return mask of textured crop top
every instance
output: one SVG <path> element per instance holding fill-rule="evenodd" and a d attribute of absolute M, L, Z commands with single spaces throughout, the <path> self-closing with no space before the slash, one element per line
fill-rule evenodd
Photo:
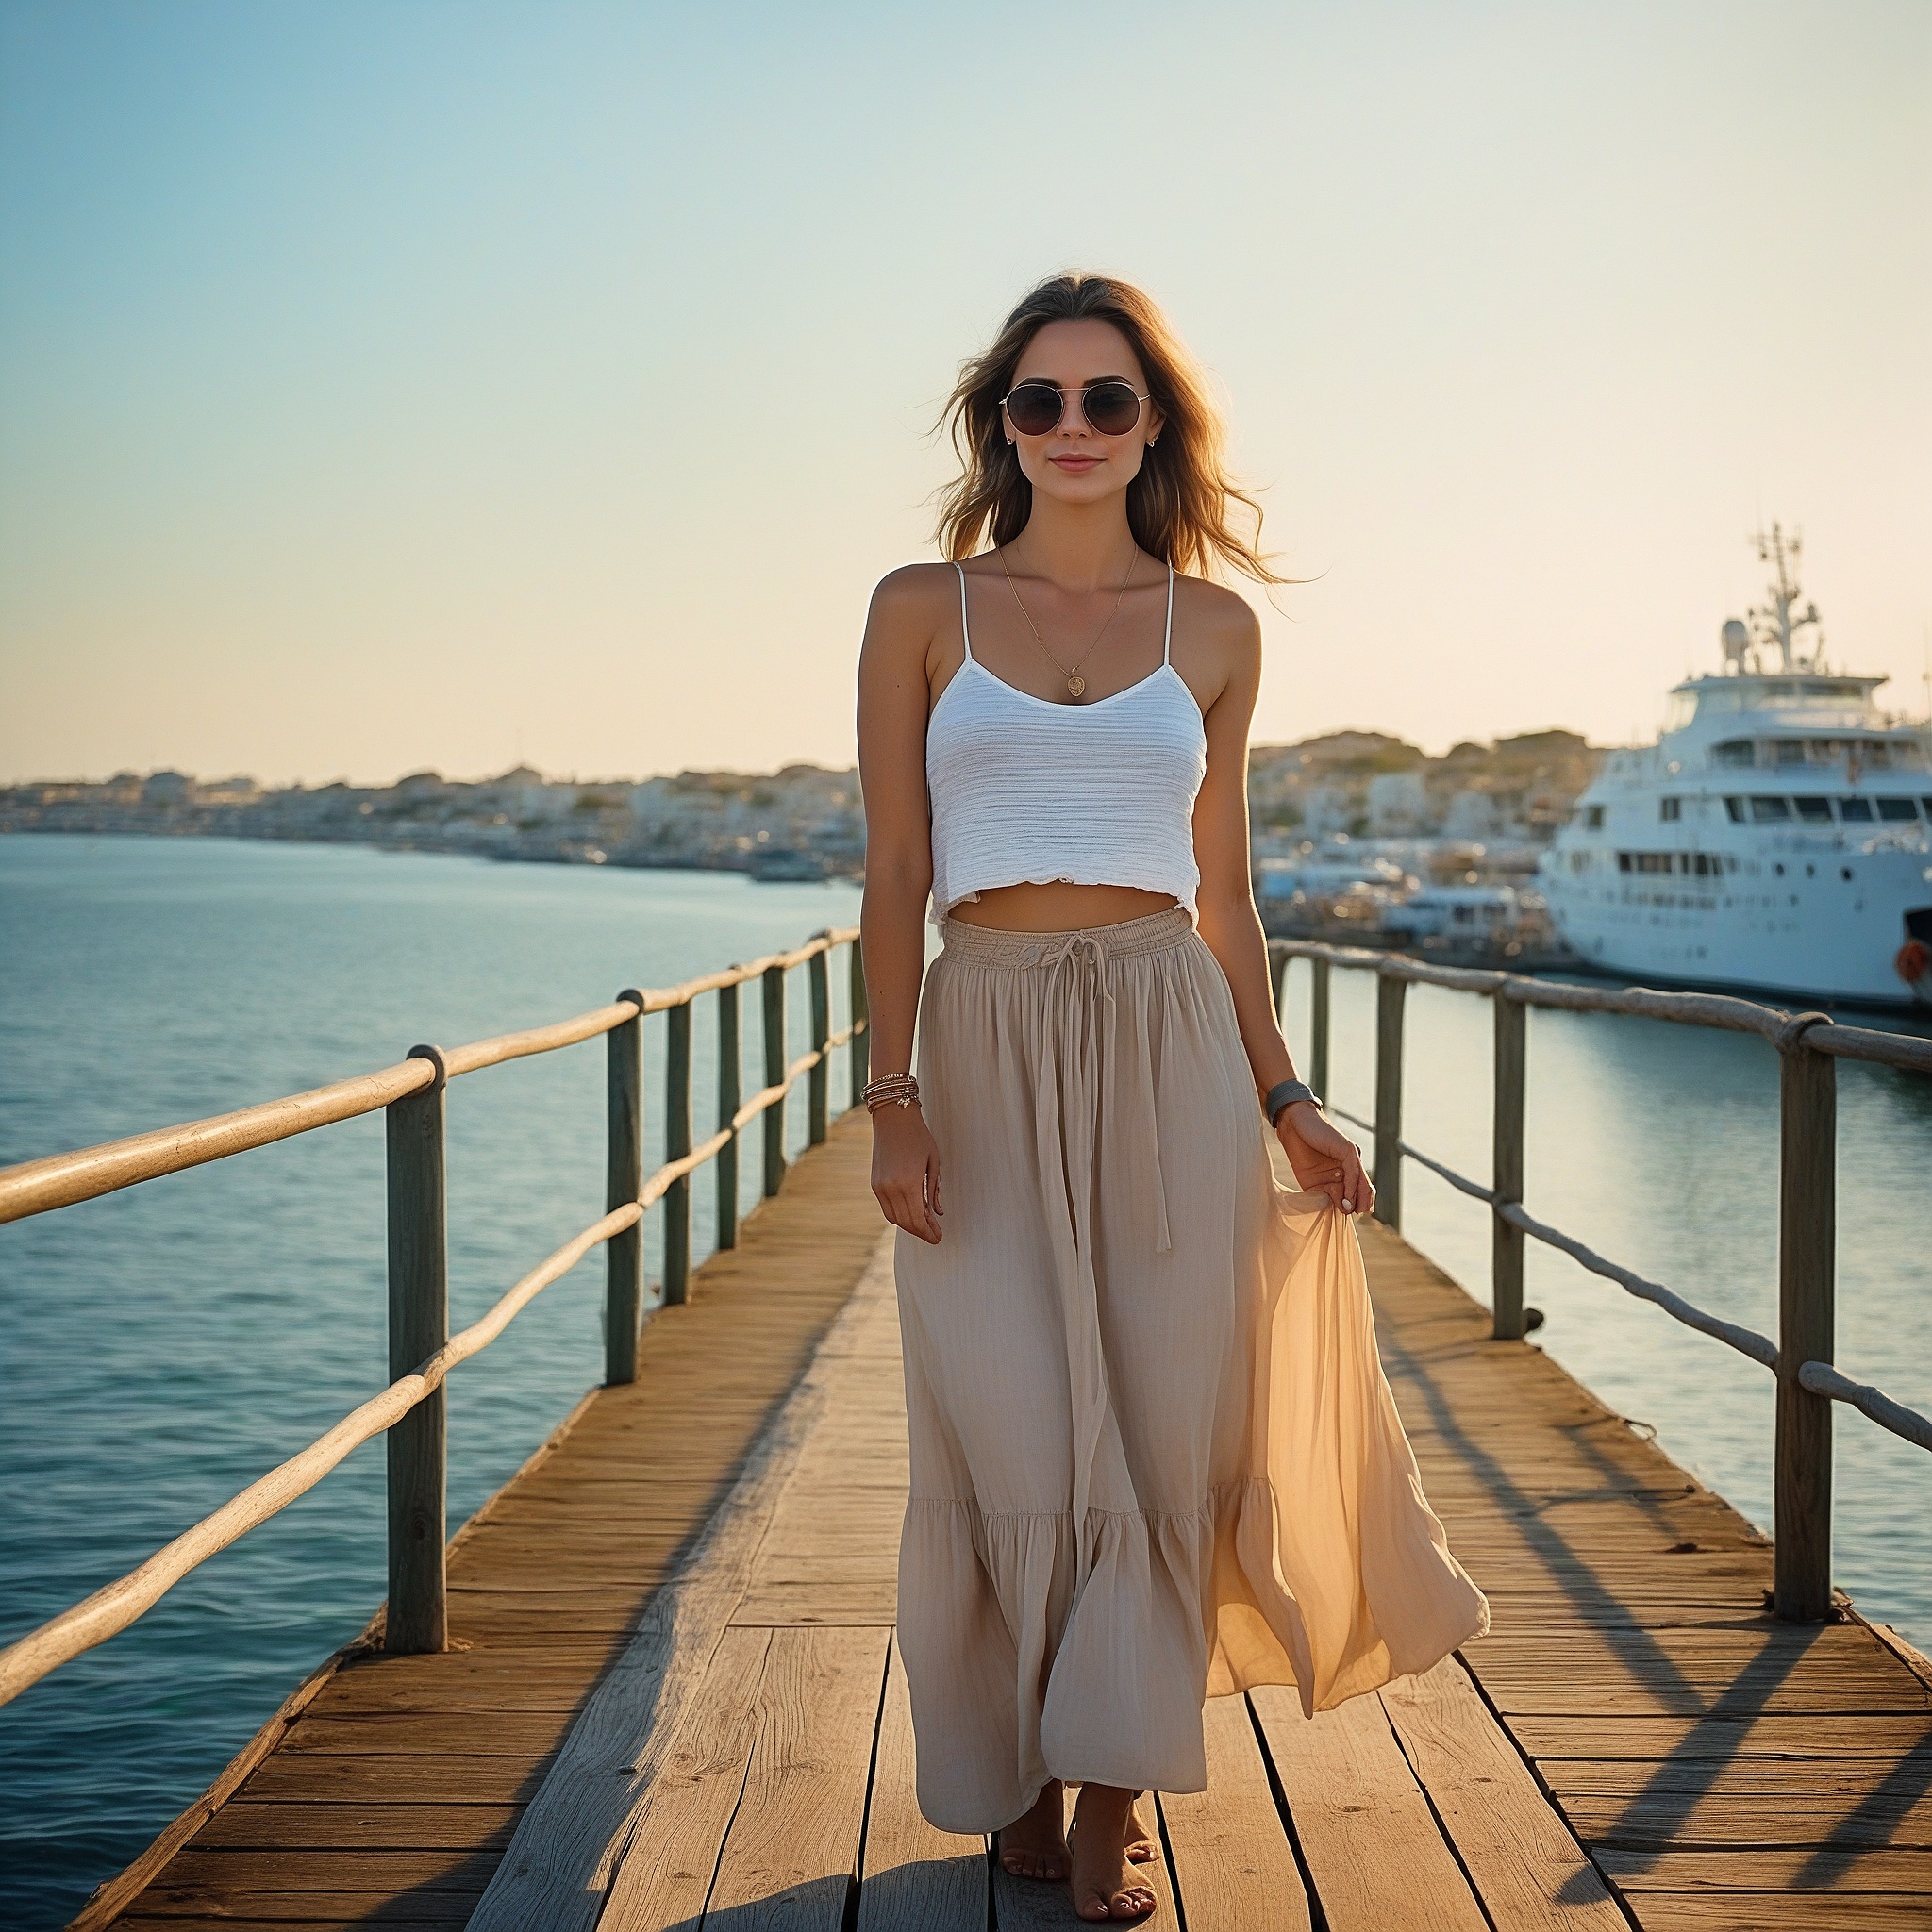
<path fill-rule="evenodd" d="M 1117 885 L 1168 893 L 1194 915 L 1200 881 L 1192 837 L 1192 808 L 1206 772 L 1206 733 L 1200 707 L 1171 661 L 1174 573 L 1170 566 L 1162 665 L 1150 675 L 1108 697 L 1086 705 L 1056 703 L 1025 693 L 988 671 L 971 653 L 964 568 L 959 569 L 965 660 L 943 691 L 929 718 L 925 749 L 933 859 L 932 921 L 985 891 L 1021 882 Z"/>

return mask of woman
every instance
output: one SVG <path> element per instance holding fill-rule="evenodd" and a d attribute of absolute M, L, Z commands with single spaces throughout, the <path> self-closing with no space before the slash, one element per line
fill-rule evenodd
<path fill-rule="evenodd" d="M 862 924 L 873 1032 L 874 1187 L 896 1237 L 913 1474 L 900 1557 L 900 1637 L 915 1722 L 921 1808 L 941 1828 L 998 1834 L 1006 1870 L 1072 1885 L 1083 1919 L 1143 1918 L 1156 1902 L 1131 1863 L 1153 1853 L 1133 1807 L 1141 1790 L 1204 1789 L 1203 1697 L 1293 1682 L 1307 1714 L 1436 1661 L 1487 1624 L 1487 1604 L 1447 1550 L 1381 1374 L 1352 1216 L 1373 1205 L 1357 1151 L 1298 1081 L 1278 1028 L 1249 875 L 1245 742 L 1261 671 L 1259 626 L 1245 601 L 1200 575 L 1222 564 L 1278 583 L 1231 516 L 1259 509 L 1228 481 L 1205 381 L 1149 297 L 1116 278 L 1066 275 L 1036 288 L 962 375 L 949 408 L 964 472 L 944 499 L 941 562 L 896 570 L 875 591 L 859 664 L 858 735 L 869 843 Z M 1261 1131 L 1265 1115 L 1306 1192 L 1275 1185 Z M 944 948 L 922 981 L 927 899 Z M 1064 1784 L 1080 1785 L 1071 1843 L 1062 1831 Z"/>

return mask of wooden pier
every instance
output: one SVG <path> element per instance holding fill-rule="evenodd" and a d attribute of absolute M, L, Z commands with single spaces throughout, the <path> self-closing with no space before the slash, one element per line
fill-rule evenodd
<path fill-rule="evenodd" d="M 641 1339 L 635 1382 L 592 1391 L 534 1460 L 458 1536 L 448 1565 L 449 1651 L 400 1657 L 360 1644 L 307 1683 L 203 1805 L 75 1923 L 172 1932 L 252 1925 L 518 1928 L 1001 1932 L 1075 1924 L 1065 1890 L 1005 1878 L 982 1843 L 927 1827 L 912 1800 L 912 1733 L 891 1630 L 906 1440 L 889 1245 L 865 1182 L 870 1124 L 858 1112 L 840 1121 Z M 1433 1671 L 1305 1722 L 1292 1691 L 1267 1690 L 1208 1705 L 1208 1791 L 1158 1798 L 1160 1925 L 1193 1932 L 1555 1932 L 1932 1926 L 1932 1664 L 1853 1612 L 1809 1626 L 1774 1618 L 1769 1542 L 1533 1346 L 1492 1339 L 1491 1314 L 1379 1224 L 1362 1225 L 1383 1357 L 1431 1499 L 1492 1607 L 1493 1631 Z"/>

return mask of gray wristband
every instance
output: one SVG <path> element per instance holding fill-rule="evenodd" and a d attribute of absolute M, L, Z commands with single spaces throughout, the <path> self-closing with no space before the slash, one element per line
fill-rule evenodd
<path fill-rule="evenodd" d="M 1288 1107 L 1301 1101 L 1312 1102 L 1319 1108 L 1321 1103 L 1309 1086 L 1299 1080 L 1291 1079 L 1277 1083 L 1269 1090 L 1263 1104 L 1263 1110 L 1271 1128 L 1275 1124 L 1281 1112 Z"/>

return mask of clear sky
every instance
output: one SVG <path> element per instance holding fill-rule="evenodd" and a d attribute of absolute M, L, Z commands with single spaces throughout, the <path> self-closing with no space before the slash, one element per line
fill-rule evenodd
<path fill-rule="evenodd" d="M 1143 280 L 1217 375 L 1284 565 L 1313 581 L 1263 605 L 1268 663 L 1256 739 L 1370 726 L 1430 746 L 1560 724 L 1612 741 L 1651 730 L 1670 681 L 1717 661 L 1717 626 L 1758 588 L 1744 537 L 1761 516 L 1801 522 L 1834 657 L 1895 674 L 1894 701 L 1920 710 L 1932 598 L 1932 4 L 1858 0 L 1478 4 L 707 7 L 483 0 L 7 0 L 0 11 L 0 778 L 176 765 L 210 775 L 383 780 L 425 765 L 470 777 L 522 760 L 585 775 L 850 758 L 854 651 L 873 582 L 930 548 L 927 496 L 946 466 L 925 433 L 956 369 L 1034 277 L 1070 264 Z"/>

